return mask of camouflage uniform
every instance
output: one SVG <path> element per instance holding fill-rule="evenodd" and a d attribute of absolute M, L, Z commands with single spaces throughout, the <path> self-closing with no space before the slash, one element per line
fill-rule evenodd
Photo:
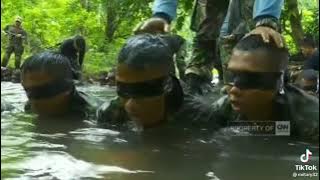
<path fill-rule="evenodd" d="M 178 77 L 183 80 L 184 80 L 185 77 L 186 63 L 187 49 L 186 45 L 188 44 L 184 43 L 183 43 L 180 48 L 178 52 L 175 54 L 174 61 L 175 65 L 175 69 L 174 73 L 175 71 L 176 76 L 178 74 Z M 178 73 L 176 73 L 177 72 L 178 70 Z"/>
<path fill-rule="evenodd" d="M 253 12 L 254 0 L 231 0 L 229 5 L 228 12 L 227 16 L 225 17 L 225 21 L 223 25 L 226 31 L 220 33 L 219 42 L 218 44 L 220 52 L 220 57 L 223 69 L 225 70 L 226 68 L 231 55 L 231 53 L 233 48 L 242 37 L 252 29 L 253 29 L 255 25 L 254 21 L 252 17 Z"/>
<path fill-rule="evenodd" d="M 209 81 L 211 81 L 212 77 L 212 73 L 213 65 L 216 60 L 216 41 L 219 35 L 219 27 L 221 27 L 222 23 L 227 11 L 228 5 L 228 1 L 214 0 L 197 0 L 195 6 L 191 24 L 191 29 L 196 32 L 196 36 L 194 39 L 193 51 L 190 63 L 188 65 L 186 71 L 186 75 L 190 73 L 196 74 L 200 76 Z"/>
<path fill-rule="evenodd" d="M 306 139 L 311 140 L 319 140 L 319 102 L 316 98 L 293 86 L 287 85 L 285 88 L 285 94 L 277 97 L 275 101 L 276 109 L 279 115 L 280 115 L 278 121 L 290 121 L 291 130 L 290 135 L 294 137 Z M 215 117 L 214 119 L 220 119 L 226 127 L 229 123 L 227 122 L 240 120 L 242 121 L 247 119 L 232 110 L 231 104 L 227 95 L 216 101 L 213 105 L 213 113 Z"/>
<path fill-rule="evenodd" d="M 11 54 L 14 53 L 15 55 L 15 68 L 18 69 L 20 68 L 21 59 L 24 49 L 23 43 L 23 39 L 26 39 L 27 35 L 26 31 L 21 27 L 18 27 L 14 25 L 9 25 L 5 27 L 4 31 L 8 34 L 9 38 L 9 42 L 7 47 L 6 48 L 5 54 L 3 58 L 1 66 L 5 68 L 8 64 Z M 17 34 L 21 34 L 22 36 L 23 37 L 18 37 L 14 36 Z"/>
<path fill-rule="evenodd" d="M 217 69 L 222 69 L 221 64 L 219 68 L 219 62 L 216 58 L 217 51 L 217 42 L 219 35 L 221 26 L 227 12 L 230 0 L 196 0 L 193 16 L 192 15 L 191 29 L 196 32 L 196 36 L 194 39 L 194 47 L 190 63 L 186 69 L 187 81 L 191 88 L 199 93 L 204 94 L 200 88 L 204 89 L 212 78 L 211 70 L 212 70 L 214 62 Z M 270 0 L 266 1 L 262 0 L 254 0 L 254 9 L 253 14 L 249 16 L 256 21 L 255 26 L 266 26 L 277 30 L 278 23 L 281 13 L 281 8 L 283 5 L 284 0 Z M 154 17 L 158 17 L 163 19 L 170 23 L 176 16 L 178 0 L 155 0 L 153 8 L 153 13 Z M 253 6 L 246 6 L 245 3 L 251 4 L 243 0 L 240 2 L 244 5 L 239 9 L 249 9 Z M 148 23 L 154 22 L 152 20 Z M 233 21 L 238 24 L 239 22 Z"/>

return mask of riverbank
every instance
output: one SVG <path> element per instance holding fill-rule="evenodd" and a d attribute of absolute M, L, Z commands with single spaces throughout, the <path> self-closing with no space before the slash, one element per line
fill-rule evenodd
<path fill-rule="evenodd" d="M 87 83 L 104 85 L 108 84 L 109 85 L 115 85 L 115 77 L 114 70 L 112 69 L 109 71 L 101 71 L 92 73 L 84 72 L 82 76 L 81 81 L 83 81 Z M 20 82 L 20 72 L 18 72 L 11 67 L 5 68 L 1 67 L 1 81 L 5 81 L 9 82 L 18 83 Z"/>
<path fill-rule="evenodd" d="M 85 56 L 83 67 L 82 71 L 83 71 L 82 79 L 85 81 L 90 82 L 101 82 L 102 84 L 106 83 L 106 79 L 108 76 L 108 72 L 112 70 L 116 62 L 116 55 L 117 57 L 116 51 L 107 53 L 100 52 L 89 49 Z M 15 58 L 14 60 L 14 54 L 12 54 L 8 66 L 9 72 L 4 73 L 8 76 L 11 75 L 14 67 Z M 21 65 L 22 65 L 24 60 L 32 54 L 28 51 L 26 51 L 23 55 Z M 1 81 L 11 81 L 11 78 L 7 78 L 3 79 L 3 73 L 1 70 Z M 1 57 L 3 57 L 4 53 L 4 52 L 5 51 L 1 52 Z"/>

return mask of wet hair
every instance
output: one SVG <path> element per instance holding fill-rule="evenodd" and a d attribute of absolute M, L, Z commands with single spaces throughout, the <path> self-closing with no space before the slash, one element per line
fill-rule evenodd
<path fill-rule="evenodd" d="M 309 81 L 315 81 L 315 83 L 318 79 L 318 75 L 316 71 L 312 69 L 310 69 L 302 71 L 301 75 L 301 79 L 302 78 Z"/>
<path fill-rule="evenodd" d="M 310 35 L 306 35 L 301 41 L 301 43 L 300 41 L 301 46 L 306 46 L 314 48 L 316 48 L 316 42 L 314 38 Z"/>
<path fill-rule="evenodd" d="M 265 43 L 262 38 L 261 35 L 250 35 L 246 37 L 245 37 L 239 41 L 236 45 L 233 50 L 252 52 L 261 51 L 265 52 L 265 55 L 269 61 L 268 64 L 270 67 L 275 68 L 282 71 L 286 69 L 288 65 L 289 54 L 287 49 L 285 48 L 278 48 L 275 42 L 271 39 L 269 43 Z"/>
<path fill-rule="evenodd" d="M 60 79 L 71 80 L 72 78 L 72 72 L 70 63 L 67 57 L 55 52 L 51 52 L 47 51 L 42 53 L 36 54 L 31 56 L 26 59 L 21 67 L 22 77 L 27 73 L 30 72 L 41 72 L 46 73 L 52 76 L 56 79 Z"/>
<path fill-rule="evenodd" d="M 183 38 L 179 36 L 165 36 L 146 34 L 141 34 L 129 38 L 122 48 L 118 56 L 118 63 L 122 63 L 126 64 L 130 67 L 137 69 L 144 69 L 152 67 L 162 67 L 164 66 L 169 68 L 173 63 L 173 54 L 178 51 L 183 42 Z"/>

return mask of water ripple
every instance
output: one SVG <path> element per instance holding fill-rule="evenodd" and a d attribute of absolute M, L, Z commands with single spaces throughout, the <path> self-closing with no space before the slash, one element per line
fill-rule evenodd
<path fill-rule="evenodd" d="M 148 173 L 153 173 L 153 171 L 137 170 L 131 170 L 124 168 L 116 166 L 99 165 L 77 159 L 70 155 L 64 152 L 42 152 L 44 153 L 39 153 L 34 157 L 28 159 L 20 163 L 7 165 L 5 168 L 8 169 L 19 169 L 24 171 L 25 173 L 18 178 L 47 178 L 51 179 L 54 178 L 62 180 L 67 180 L 85 178 L 96 178 L 100 179 L 104 177 L 103 175 L 110 174 L 116 174 L 114 173 L 123 174 Z"/>

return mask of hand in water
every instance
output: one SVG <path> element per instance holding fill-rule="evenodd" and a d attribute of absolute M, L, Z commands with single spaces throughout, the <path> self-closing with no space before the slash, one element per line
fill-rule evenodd
<path fill-rule="evenodd" d="M 169 23 L 165 20 L 161 18 L 155 17 L 153 17 L 139 24 L 138 25 L 134 30 L 134 34 L 147 33 L 155 33 L 155 34 L 159 33 L 164 34 L 162 33 L 167 33 L 170 31 L 170 27 Z"/>
<path fill-rule="evenodd" d="M 273 39 L 276 44 L 279 48 L 283 48 L 284 46 L 284 40 L 280 33 L 269 27 L 268 27 L 261 26 L 257 27 L 246 35 L 247 36 L 254 34 L 261 35 L 262 39 L 263 37 L 264 42 L 269 43 L 271 38 L 272 39 Z"/>

